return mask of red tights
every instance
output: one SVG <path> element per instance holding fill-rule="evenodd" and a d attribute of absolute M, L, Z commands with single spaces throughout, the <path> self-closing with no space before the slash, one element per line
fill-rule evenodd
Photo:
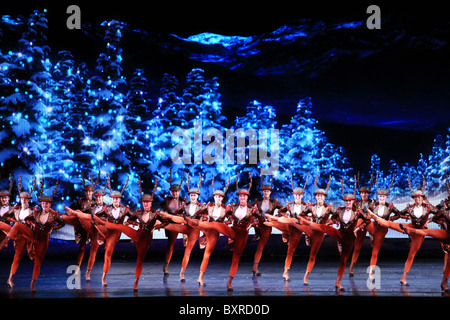
<path fill-rule="evenodd" d="M 40 272 L 40 269 L 49 244 L 49 234 L 32 230 L 28 227 L 20 222 L 16 222 L 10 230 L 7 235 L 8 238 L 12 238 L 14 239 L 19 232 L 25 238 L 33 242 L 34 246 L 35 253 L 34 260 L 34 265 L 31 284 L 30 286 L 32 291 L 35 291 L 35 284 Z"/>
<path fill-rule="evenodd" d="M 341 256 L 339 265 L 338 270 L 337 281 L 336 279 L 335 287 L 340 290 L 344 290 L 341 284 L 342 279 L 345 269 L 347 261 L 349 257 L 355 241 L 355 236 L 352 231 L 347 232 L 343 232 L 331 226 L 322 224 L 312 223 L 310 225 L 311 229 L 319 231 L 326 233 L 341 244 L 342 248 Z"/>
<path fill-rule="evenodd" d="M 137 291 L 139 279 L 142 273 L 143 265 L 145 257 L 150 246 L 152 242 L 153 236 L 151 231 L 139 229 L 137 230 L 125 225 L 106 222 L 105 227 L 109 230 L 117 231 L 118 232 L 122 232 L 135 242 L 137 251 L 137 255 L 135 275 L 134 290 Z"/>
<path fill-rule="evenodd" d="M 190 255 L 193 249 L 193 248 L 199 237 L 199 230 L 184 224 L 170 223 L 164 228 L 167 230 L 175 234 L 182 233 L 187 235 L 187 241 L 183 258 L 182 263 L 182 269 L 180 273 L 180 277 L 183 282 L 184 280 L 184 270 L 186 269 L 190 259 Z"/>
<path fill-rule="evenodd" d="M 201 228 L 206 230 L 211 229 L 215 230 L 219 233 L 223 234 L 230 239 L 234 240 L 234 246 L 231 265 L 229 275 L 229 279 L 227 285 L 228 289 L 232 289 L 231 287 L 231 283 L 237 271 L 241 255 L 245 247 L 248 237 L 248 230 L 243 228 L 235 227 L 229 227 L 223 223 L 217 222 L 206 222 L 198 221 L 198 226 Z"/>

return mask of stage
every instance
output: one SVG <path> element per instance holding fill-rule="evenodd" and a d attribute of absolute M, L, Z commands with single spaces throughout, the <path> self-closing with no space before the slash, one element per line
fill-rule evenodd
<path fill-rule="evenodd" d="M 89 246 L 82 265 L 78 283 L 72 269 L 78 248 L 73 242 L 51 242 L 36 285 L 36 293 L 31 293 L 29 287 L 34 263 L 24 256 L 14 279 L 15 286 L 12 290 L 6 285 L 13 252 L 10 247 L 0 252 L 0 297 L 5 306 L 21 309 L 21 314 L 34 314 L 38 308 L 44 306 L 76 314 L 92 310 L 93 314 L 117 316 L 117 310 L 134 311 L 142 309 L 172 318 L 187 319 L 244 317 L 249 318 L 267 318 L 313 310 L 319 311 L 322 316 L 334 316 L 344 311 L 359 314 L 390 312 L 389 315 L 414 316 L 426 306 L 426 310 L 438 310 L 447 303 L 448 294 L 441 291 L 440 284 L 442 279 L 443 253 L 437 240 L 427 238 L 416 257 L 407 279 L 409 286 L 401 286 L 399 282 L 408 252 L 407 239 L 386 239 L 380 254 L 374 283 L 367 281 L 370 249 L 370 239 L 365 240 L 353 277 L 349 277 L 348 264 L 342 283 L 346 291 L 338 292 L 334 288 L 339 260 L 336 242 L 329 237 L 325 238 L 316 260 L 316 264 L 309 278 L 309 286 L 303 286 L 303 278 L 309 255 L 309 249 L 302 240 L 293 259 L 290 272 L 290 281 L 284 281 L 282 276 L 287 245 L 282 242 L 280 237 L 275 236 L 269 240 L 259 266 L 262 275 L 257 277 L 252 275 L 253 256 L 257 242 L 249 241 L 241 259 L 238 271 L 233 281 L 234 292 L 227 292 L 226 287 L 231 259 L 231 252 L 225 246 L 226 240 L 221 238 L 218 242 L 204 277 L 206 287 L 198 287 L 197 279 L 203 251 L 195 247 L 185 274 L 186 282 L 180 282 L 179 274 L 183 252 L 182 240 L 177 240 L 169 270 L 170 275 L 164 278 L 162 269 L 165 249 L 165 240 L 154 241 L 145 260 L 138 292 L 133 292 L 136 253 L 134 244 L 127 241 L 119 242 L 114 253 L 108 277 L 108 287 L 102 287 L 101 282 L 104 249 L 100 249 L 91 276 L 92 282 L 85 282 L 86 266 Z"/>
<path fill-rule="evenodd" d="M 348 270 L 349 262 L 342 282 L 345 292 L 336 292 L 334 287 L 339 260 L 336 242 L 330 238 L 326 237 L 317 257 L 315 266 L 309 278 L 309 286 L 303 286 L 303 278 L 309 254 L 309 249 L 302 240 L 294 256 L 290 272 L 290 281 L 284 281 L 282 276 L 287 245 L 281 242 L 280 237 L 275 236 L 268 242 L 259 266 L 260 276 L 253 276 L 251 270 L 253 263 L 253 255 L 257 242 L 252 242 L 250 238 L 233 282 L 234 292 L 227 292 L 226 287 L 231 259 L 231 252 L 225 247 L 226 241 L 222 238 L 218 241 L 217 249 L 212 256 L 204 278 L 207 286 L 199 287 L 197 281 L 203 251 L 196 245 L 185 273 L 186 282 L 180 282 L 179 274 L 183 252 L 182 240 L 177 240 L 172 260 L 169 266 L 169 276 L 164 278 L 162 268 L 165 249 L 165 240 L 154 241 L 147 255 L 139 284 L 139 292 L 133 292 L 136 253 L 134 244 L 127 241 L 119 242 L 114 253 L 108 277 L 108 287 L 101 287 L 104 249 L 100 248 L 91 274 L 92 282 L 85 282 L 86 265 L 89 252 L 88 245 L 79 278 L 72 273 L 78 248 L 74 242 L 51 242 L 36 285 L 37 292 L 32 294 L 29 289 L 33 264 L 25 254 L 22 259 L 18 270 L 14 278 L 15 288 L 9 289 L 6 284 L 12 259 L 13 250 L 10 246 L 0 254 L 0 293 L 2 298 L 18 299 L 37 298 L 49 299 L 76 298 L 191 297 L 366 297 L 442 297 L 447 295 L 440 290 L 444 257 L 438 241 L 427 238 L 416 258 L 407 278 L 409 286 L 401 286 L 399 282 L 408 252 L 407 239 L 386 239 L 380 253 L 374 282 L 368 282 L 368 272 L 370 248 L 370 239 L 365 240 L 353 277 L 349 277 Z"/>
<path fill-rule="evenodd" d="M 409 286 L 401 286 L 399 280 L 403 270 L 403 261 L 388 260 L 379 263 L 379 278 L 370 289 L 367 282 L 366 263 L 359 263 L 355 269 L 355 277 L 349 277 L 347 272 L 343 279 L 344 292 L 336 292 L 334 287 L 338 262 L 327 259 L 319 259 L 309 278 L 309 285 L 304 287 L 302 281 L 306 265 L 305 261 L 294 261 L 290 274 L 291 281 L 284 281 L 282 275 L 284 262 L 280 259 L 271 259 L 260 264 L 261 276 L 253 276 L 251 271 L 252 261 L 244 257 L 233 281 L 234 292 L 227 292 L 226 287 L 230 260 L 222 258 L 212 260 L 205 275 L 206 287 L 199 287 L 196 281 L 201 260 L 193 258 L 185 272 L 186 282 L 181 282 L 178 276 L 181 260 L 174 258 L 169 268 L 170 276 L 163 277 L 161 262 L 146 261 L 139 285 L 139 292 L 133 292 L 135 261 L 131 259 L 116 260 L 112 262 L 108 278 L 108 287 L 101 287 L 102 259 L 98 260 L 91 273 L 92 282 L 86 282 L 84 277 L 85 267 L 81 270 L 80 289 L 68 288 L 67 281 L 72 274 L 66 272 L 72 261 L 60 259 L 48 259 L 44 261 L 34 295 L 30 292 L 29 287 L 33 263 L 24 258 L 14 279 L 15 288 L 11 289 L 7 288 L 6 283 L 9 271 L 9 264 L 2 260 L 0 282 L 2 298 L 20 299 L 29 298 L 118 298 L 141 297 L 209 297 L 238 296 L 246 297 L 277 296 L 369 296 L 392 297 L 404 296 L 419 297 L 438 297 L 445 296 L 440 289 L 440 283 L 442 279 L 442 259 L 417 258 L 407 278 Z"/>

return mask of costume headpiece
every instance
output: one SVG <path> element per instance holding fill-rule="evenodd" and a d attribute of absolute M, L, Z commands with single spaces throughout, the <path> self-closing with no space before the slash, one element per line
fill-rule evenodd
<path fill-rule="evenodd" d="M 32 186 L 30 189 L 30 192 L 22 191 L 22 178 L 23 177 L 19 176 L 18 186 L 19 196 L 21 198 L 26 198 L 30 199 L 32 198 L 32 194 L 35 189 L 36 185 L 36 177 L 34 178 Z"/>
<path fill-rule="evenodd" d="M 117 190 L 112 191 L 111 187 L 110 174 L 108 174 L 107 183 L 106 187 L 110 190 L 110 197 L 115 198 L 122 198 L 123 194 L 125 190 L 129 180 L 129 176 L 128 175 L 126 181 L 121 191 L 117 191 Z"/>
<path fill-rule="evenodd" d="M 212 180 L 212 184 L 213 196 L 218 195 L 225 197 L 225 195 L 228 189 L 230 182 L 230 178 L 229 176 L 228 181 L 226 185 L 224 190 L 215 190 L 214 185 L 215 177 L 213 174 Z"/>
<path fill-rule="evenodd" d="M 172 168 L 170 168 L 170 178 L 169 176 L 170 191 L 180 191 L 182 187 L 184 180 L 184 169 L 182 169 L 182 176 L 181 181 L 179 185 L 177 184 L 172 184 Z"/>
<path fill-rule="evenodd" d="M 303 188 L 299 187 L 295 187 L 294 189 L 293 175 L 291 170 L 290 172 L 291 184 L 292 190 L 294 194 L 302 194 L 306 193 L 303 191 L 306 189 L 306 185 L 308 181 L 309 177 L 309 171 L 308 173 L 304 183 Z"/>
<path fill-rule="evenodd" d="M 360 186 L 360 174 L 358 170 L 357 179 L 358 189 L 359 193 L 364 192 L 369 193 L 370 195 L 373 184 L 373 171 L 371 174 L 371 179 L 369 185 L 369 187 L 365 186 Z M 378 172 L 377 173 L 378 175 Z"/>
<path fill-rule="evenodd" d="M 322 194 L 326 197 L 331 184 L 331 175 L 329 175 L 329 179 L 327 184 L 326 189 L 319 188 L 318 190 L 317 185 L 319 174 L 318 172 L 315 178 L 314 185 L 315 190 L 313 194 L 313 195 Z"/>
<path fill-rule="evenodd" d="M 389 186 L 388 189 L 383 188 L 379 188 L 378 185 L 378 170 L 376 176 L 376 180 L 377 194 L 380 195 L 384 195 L 388 196 L 391 188 L 395 180 L 395 171 L 392 175 L 392 178 Z"/>
<path fill-rule="evenodd" d="M 199 174 L 199 179 L 198 188 L 191 188 L 190 185 L 190 173 L 188 172 L 187 176 L 187 180 L 188 194 L 195 193 L 199 195 L 200 195 L 200 191 L 202 180 L 201 174 Z"/>
<path fill-rule="evenodd" d="M 271 174 L 271 177 L 270 184 L 263 184 L 263 179 L 261 176 L 261 190 L 268 190 L 272 191 L 273 189 L 273 177 Z"/>
<path fill-rule="evenodd" d="M 155 183 L 152 194 L 144 194 L 142 190 L 142 181 L 140 175 L 138 178 L 139 190 L 139 192 L 141 196 L 141 200 L 144 201 L 153 201 L 154 197 L 157 188 L 158 180 L 156 176 L 155 180 Z"/>
<path fill-rule="evenodd" d="M 419 185 L 417 189 L 415 190 L 414 191 L 411 185 L 411 180 L 409 175 L 408 177 L 408 185 L 412 193 L 411 196 L 413 198 L 417 196 L 421 196 L 425 198 L 425 194 L 426 182 L 425 177 L 426 176 L 422 175 L 423 181 L 422 186 Z"/>
<path fill-rule="evenodd" d="M 237 172 L 236 183 L 237 194 L 246 194 L 248 196 L 250 195 L 250 191 L 252 186 L 252 176 L 251 172 L 249 172 L 250 180 L 248 190 L 243 188 L 239 189 L 238 185 L 239 177 L 239 172 Z"/>
<path fill-rule="evenodd" d="M 40 183 L 40 187 L 38 191 L 38 201 L 41 202 L 48 202 L 52 203 L 53 201 L 54 196 L 56 195 L 59 184 L 59 180 L 56 181 L 56 184 L 53 190 L 52 195 L 53 196 L 49 196 L 43 195 L 44 187 L 44 179 L 42 179 Z"/>
<path fill-rule="evenodd" d="M 85 192 L 86 191 L 93 191 L 99 182 L 100 180 L 100 176 L 101 172 L 99 170 L 97 179 L 96 179 L 94 183 L 93 176 L 91 173 L 89 180 L 90 180 L 90 184 L 86 185 L 84 176 L 84 172 L 82 170 L 81 175 L 81 181 Z"/>
<path fill-rule="evenodd" d="M 341 181 L 341 188 L 343 199 L 344 201 L 349 200 L 355 200 L 355 196 L 357 187 L 357 179 L 355 175 L 354 177 L 354 181 L 355 181 L 354 185 L 354 189 L 353 194 L 351 193 L 344 193 L 344 179 L 342 176 Z"/>

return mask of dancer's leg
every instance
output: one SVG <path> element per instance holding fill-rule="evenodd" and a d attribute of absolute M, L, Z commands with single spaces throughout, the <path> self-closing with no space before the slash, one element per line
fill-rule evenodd
<path fill-rule="evenodd" d="M 302 236 L 302 232 L 294 227 L 290 226 L 289 231 L 289 239 L 288 248 L 286 256 L 284 269 L 283 276 L 284 280 L 289 280 L 289 270 L 292 262 L 293 256 Z"/>
<path fill-rule="evenodd" d="M 213 229 L 209 229 L 211 230 L 204 231 L 206 235 L 206 245 L 205 249 L 200 268 L 200 271 L 199 276 L 197 282 L 198 280 L 199 285 L 204 286 L 205 284 L 203 278 L 204 274 L 206 271 L 209 261 L 211 255 L 218 239 L 219 239 L 220 234 L 215 230 Z"/>
<path fill-rule="evenodd" d="M 99 234 L 98 230 L 94 227 L 93 230 L 90 234 L 90 249 L 88 263 L 86 273 L 86 281 L 90 281 L 91 280 L 90 275 L 92 269 L 95 262 L 96 256 L 99 246 L 98 240 Z"/>
<path fill-rule="evenodd" d="M 14 241 L 14 246 L 15 252 L 10 270 L 10 274 L 9 277 L 7 281 L 7 285 L 12 288 L 13 286 L 14 288 L 13 278 L 18 268 L 21 259 L 24 253 L 27 246 L 27 239 L 21 236 L 16 236 L 16 238 Z"/>
<path fill-rule="evenodd" d="M 149 232 L 145 232 L 141 231 L 139 231 L 139 236 L 137 242 L 136 240 L 137 255 L 135 275 L 135 279 L 133 289 L 135 291 L 139 290 L 138 289 L 138 284 L 140 277 L 142 273 L 143 265 L 144 260 L 148 250 L 152 242 L 152 234 Z"/>
<path fill-rule="evenodd" d="M 123 233 L 135 242 L 139 241 L 140 236 L 140 232 L 128 226 L 121 224 L 116 224 L 108 222 L 104 222 L 105 227 L 109 230 L 114 231 L 118 231 Z"/>
<path fill-rule="evenodd" d="M 121 233 L 118 231 L 109 231 L 107 235 L 105 241 L 106 241 L 104 259 L 103 273 L 102 280 L 102 285 L 107 287 L 107 283 L 106 279 L 111 263 L 111 258 L 114 251 L 116 245 L 120 237 Z"/>
<path fill-rule="evenodd" d="M 411 240 L 409 253 L 406 262 L 405 261 L 404 271 L 400 281 L 402 285 L 407 285 L 406 277 L 407 277 L 408 272 L 409 272 L 413 262 L 416 254 L 420 248 L 423 242 L 424 238 L 424 236 L 418 235 L 411 235 Z"/>
<path fill-rule="evenodd" d="M 230 268 L 229 278 L 227 282 L 227 288 L 228 292 L 233 290 L 232 285 L 232 281 L 237 271 L 239 263 L 239 261 L 246 244 L 248 236 L 248 232 L 246 230 L 242 230 L 238 229 L 239 230 L 235 230 L 235 237 L 233 238 L 235 243 L 233 251 L 231 267 Z"/>
<path fill-rule="evenodd" d="M 310 227 L 314 230 L 316 230 L 327 234 L 337 241 L 341 241 L 341 236 L 342 238 L 341 232 L 337 229 L 331 226 L 323 224 L 319 224 L 311 222 Z"/>
<path fill-rule="evenodd" d="M 236 235 L 234 229 L 223 223 L 217 222 L 204 222 L 197 220 L 191 220 L 193 221 L 197 221 L 197 226 L 204 230 L 208 230 L 213 229 L 231 239 L 234 239 L 235 235 Z"/>
<path fill-rule="evenodd" d="M 390 228 L 399 232 L 403 233 L 404 231 L 401 227 L 400 225 L 404 225 L 406 224 L 392 222 L 379 217 L 376 215 L 370 212 L 369 211 L 369 216 L 379 223 L 378 224 L 386 228 Z"/>
<path fill-rule="evenodd" d="M 339 265 L 337 279 L 335 285 L 336 289 L 343 291 L 344 289 L 341 284 L 347 261 L 349 257 L 354 244 L 355 238 L 355 236 L 351 233 L 347 233 L 342 238 L 341 242 L 342 248 L 342 252 Z"/>
<path fill-rule="evenodd" d="M 261 225 L 257 228 L 259 228 L 260 238 L 258 242 L 258 243 L 254 257 L 254 263 L 252 269 L 253 274 L 257 276 L 261 275 L 258 269 L 258 266 L 261 259 L 264 248 L 267 243 L 272 231 L 272 227 L 267 226 L 263 225 Z"/>
<path fill-rule="evenodd" d="M 404 225 L 405 232 L 410 235 L 417 234 L 415 235 L 426 236 L 430 236 L 437 239 L 445 242 L 449 242 L 450 240 L 450 234 L 447 230 L 437 229 L 420 229 L 412 228 L 406 225 Z"/>
<path fill-rule="evenodd" d="M 39 241 L 35 242 L 35 257 L 33 270 L 32 279 L 30 286 L 31 291 L 34 292 L 36 291 L 35 286 L 38 277 L 40 273 L 40 271 L 45 255 L 47 251 L 49 240 L 48 238 L 44 239 L 40 239 Z"/>
<path fill-rule="evenodd" d="M 186 235 L 187 233 L 187 242 L 182 262 L 182 265 L 180 273 L 180 279 L 183 283 L 185 281 L 184 272 L 187 267 L 188 264 L 190 259 L 190 255 L 193 249 L 193 248 L 199 237 L 199 230 L 195 228 L 189 227 L 188 228 Z"/>
<path fill-rule="evenodd" d="M 304 277 L 303 282 L 304 285 L 308 285 L 308 282 L 309 276 L 315 264 L 316 257 L 324 238 L 324 232 L 313 230 L 311 236 L 310 235 L 311 247 L 310 254 L 306 270 Z"/>
<path fill-rule="evenodd" d="M 367 231 L 365 230 L 361 230 L 357 235 L 354 246 L 351 262 L 349 269 L 349 273 L 352 277 L 354 273 L 354 268 L 359 257 L 361 248 L 366 237 Z M 358 219 L 358 221 L 357 226 L 358 224 L 359 226 L 362 221 L 362 219 Z"/>
<path fill-rule="evenodd" d="M 2 222 L 0 222 L 0 231 L 1 231 L 5 234 L 9 234 L 7 233 L 11 230 L 11 226 L 9 224 Z"/>
<path fill-rule="evenodd" d="M 163 271 L 165 276 L 169 275 L 168 268 L 171 258 L 173 254 L 173 250 L 178 234 L 178 232 L 167 230 L 166 231 L 166 235 L 168 239 L 167 242 L 167 246 L 165 256 L 165 262 L 163 267 Z"/>
<path fill-rule="evenodd" d="M 373 234 L 372 232 L 373 240 L 373 244 L 370 263 L 370 266 L 375 266 L 377 263 L 378 255 L 385 238 L 388 229 L 381 226 L 375 226 Z"/>

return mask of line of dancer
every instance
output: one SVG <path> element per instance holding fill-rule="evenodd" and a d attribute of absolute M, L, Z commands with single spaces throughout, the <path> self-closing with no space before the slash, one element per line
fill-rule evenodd
<path fill-rule="evenodd" d="M 104 189 L 99 188 L 100 172 L 95 182 L 91 174 L 89 184 L 81 177 L 86 197 L 71 206 L 64 206 L 66 214 L 60 213 L 50 208 L 59 185 L 57 181 L 51 196 L 44 195 L 44 179 L 38 188 L 35 177 L 28 192 L 22 189 L 23 177 L 19 177 L 18 188 L 20 203 L 16 205 L 9 204 L 15 179 L 10 175 L 9 188 L 0 191 L 1 204 L 0 213 L 0 249 L 6 248 L 12 239 L 15 251 L 7 283 L 10 288 L 14 287 L 13 279 L 25 250 L 34 263 L 30 287 L 32 291 L 36 291 L 36 283 L 49 242 L 50 234 L 67 224 L 74 226 L 76 243 L 80 245 L 76 265 L 81 266 L 85 252 L 86 244 L 91 244 L 85 277 L 87 281 L 91 281 L 91 274 L 99 246 L 105 244 L 103 271 L 101 280 L 102 286 L 107 286 L 107 277 L 112 261 L 114 249 L 122 233 L 135 242 L 137 253 L 133 290 L 137 291 L 143 268 L 144 260 L 152 242 L 154 230 L 164 228 L 168 239 L 163 268 L 163 280 L 169 276 L 169 266 L 178 234 L 183 234 L 184 252 L 179 275 L 181 283 L 186 281 L 185 272 L 188 266 L 191 253 L 197 242 L 204 251 L 197 282 L 199 286 L 206 286 L 205 275 L 209 261 L 221 234 L 228 238 L 228 245 L 233 245 L 230 269 L 226 287 L 228 291 L 233 291 L 232 282 L 236 275 L 240 259 L 249 238 L 249 231 L 253 226 L 255 233 L 252 240 L 258 241 L 251 271 L 254 277 L 262 276 L 259 267 L 264 248 L 274 228 L 281 230 L 283 242 L 288 244 L 282 277 L 286 281 L 290 280 L 289 274 L 294 254 L 304 233 L 306 245 L 311 247 L 302 285 L 307 286 L 320 248 L 326 235 L 336 240 L 340 257 L 335 285 L 336 291 L 343 291 L 342 281 L 347 263 L 350 258 L 349 276 L 353 277 L 362 245 L 368 232 L 372 248 L 369 266 L 369 279 L 373 280 L 379 253 L 388 230 L 391 229 L 409 235 L 410 248 L 400 280 L 402 287 L 410 284 L 405 280 L 426 235 L 441 240 L 445 255 L 441 290 L 448 292 L 448 278 L 450 274 L 450 264 L 448 260 L 448 248 L 450 244 L 450 232 L 447 227 L 450 221 L 450 183 L 447 175 L 447 189 L 449 196 L 442 204 L 435 206 L 430 204 L 425 194 L 425 177 L 420 187 L 414 190 L 408 178 L 413 203 L 400 210 L 386 200 L 396 177 L 393 173 L 389 186 L 381 188 L 378 184 L 378 172 L 375 177 L 377 201 L 369 198 L 374 180 L 372 175 L 369 186 L 359 186 L 359 176 L 355 177 L 351 192 L 346 191 L 345 180 L 341 179 L 342 205 L 335 209 L 331 203 L 325 202 L 332 179 L 328 177 L 325 188 L 319 187 L 319 173 L 314 180 L 314 203 L 306 203 L 302 200 L 308 183 L 309 173 L 304 180 L 302 187 L 295 186 L 292 171 L 291 178 L 293 201 L 287 200 L 284 206 L 270 196 L 273 190 L 273 178 L 266 184 L 261 176 L 262 197 L 252 204 L 249 200 L 253 179 L 250 172 L 247 189 L 238 187 L 241 180 L 236 174 L 236 192 L 239 202 L 226 205 L 225 201 L 230 184 L 230 176 L 224 188 L 220 190 L 215 187 L 216 177 L 212 176 L 212 195 L 214 203 L 200 203 L 202 175 L 198 176 L 197 187 L 191 187 L 191 176 L 187 173 L 187 192 L 189 200 L 179 195 L 183 191 L 184 169 L 180 184 L 172 184 L 172 170 L 170 170 L 170 196 L 166 197 L 158 211 L 152 207 L 159 180 L 155 176 L 152 193 L 144 193 L 142 179 L 138 178 L 139 191 L 142 207 L 133 212 L 129 208 L 120 203 L 128 183 L 128 177 L 121 191 L 112 190 L 109 174 Z M 441 229 L 428 229 L 427 222 L 439 223 Z M 33 207 L 30 203 L 36 190 L 39 205 Z M 112 204 L 102 202 L 108 189 Z M 411 222 L 393 222 L 400 218 Z M 356 190 L 361 194 L 361 199 L 356 199 Z"/>

